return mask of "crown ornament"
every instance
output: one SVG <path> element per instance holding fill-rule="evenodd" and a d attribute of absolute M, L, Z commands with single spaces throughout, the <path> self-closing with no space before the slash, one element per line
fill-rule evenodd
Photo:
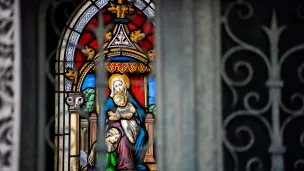
<path fill-rule="evenodd" d="M 124 3 L 124 0 L 118 0 L 117 3 L 117 4 L 110 2 L 111 7 L 108 8 L 108 11 L 112 12 L 110 13 L 115 13 L 118 20 L 119 19 L 126 19 L 127 16 L 133 14 L 135 11 L 135 9 L 133 8 L 131 3 Z"/>

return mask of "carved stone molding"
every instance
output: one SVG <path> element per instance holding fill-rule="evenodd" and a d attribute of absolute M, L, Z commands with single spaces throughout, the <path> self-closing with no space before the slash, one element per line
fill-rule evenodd
<path fill-rule="evenodd" d="M 148 147 L 146 155 L 144 159 L 144 162 L 151 162 L 151 163 L 155 162 L 154 155 L 153 143 L 154 137 L 154 132 L 153 134 L 154 128 L 154 121 L 153 114 L 150 114 L 150 113 L 146 115 L 146 120 L 145 125 L 149 135 Z"/>
<path fill-rule="evenodd" d="M 82 94 L 80 93 L 69 93 L 68 98 L 67 96 L 66 103 L 68 104 L 70 113 L 70 155 L 74 157 L 70 157 L 70 170 L 76 171 L 79 170 L 80 163 L 79 162 L 80 153 L 79 152 L 80 146 L 79 141 L 80 143 L 80 135 L 79 137 L 80 129 L 80 123 L 79 125 L 80 117 L 79 112 L 81 108 L 84 103 L 84 98 Z"/>
<path fill-rule="evenodd" d="M 0 0 L 0 170 L 3 171 L 14 170 L 18 170 L 18 155 L 19 127 L 19 101 L 16 99 L 19 99 L 19 84 L 20 75 L 18 71 L 20 67 L 15 65 L 19 65 L 18 61 L 20 60 L 19 55 L 19 43 L 20 43 L 18 38 L 19 34 L 19 18 L 18 16 L 19 12 L 17 9 L 18 1 L 10 0 Z M 14 164 L 12 163 L 14 160 Z"/>
<path fill-rule="evenodd" d="M 66 99 L 66 103 L 70 106 L 69 107 L 70 112 L 76 112 L 80 110 L 82 105 L 84 104 L 84 98 L 82 94 L 80 93 L 69 93 L 69 97 Z"/>

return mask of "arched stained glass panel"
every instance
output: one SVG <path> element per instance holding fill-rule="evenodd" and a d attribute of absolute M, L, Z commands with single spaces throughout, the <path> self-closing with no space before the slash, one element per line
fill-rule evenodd
<path fill-rule="evenodd" d="M 153 20 L 155 13 L 153 0 L 136 0 L 132 3 L 126 0 L 86 0 L 77 9 L 64 29 L 57 53 L 56 66 L 56 78 L 58 83 L 56 88 L 55 143 L 58 148 L 55 158 L 55 170 L 94 170 L 96 163 L 95 147 L 98 142 L 97 138 L 98 121 L 103 122 L 106 126 L 105 130 L 107 151 L 106 156 L 106 169 L 113 170 L 155 170 L 156 166 L 153 139 L 153 132 L 155 113 L 155 79 L 151 74 L 155 58 L 154 45 L 154 24 Z M 104 60 L 108 85 L 106 89 L 106 100 L 104 104 L 104 111 L 99 111 L 99 104 L 96 83 L 96 66 L 100 60 Z M 104 24 L 107 30 L 104 35 L 103 51 L 99 51 L 96 29 L 102 29 L 98 25 L 101 12 Z"/>

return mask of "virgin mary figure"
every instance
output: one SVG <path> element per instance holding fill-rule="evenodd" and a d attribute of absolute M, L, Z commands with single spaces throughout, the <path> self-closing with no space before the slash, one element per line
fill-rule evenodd
<path fill-rule="evenodd" d="M 109 167 L 121 170 L 122 169 L 136 169 L 139 171 L 145 171 L 149 169 L 143 164 L 144 157 L 146 153 L 146 147 L 148 140 L 148 134 L 145 128 L 145 112 L 143 108 L 139 103 L 132 95 L 129 91 L 130 85 L 130 81 L 128 77 L 124 74 L 113 74 L 109 79 L 108 84 L 111 92 L 105 103 L 104 108 L 104 116 L 103 121 L 105 122 L 105 126 L 106 136 L 110 136 L 109 131 L 117 134 L 112 136 L 117 138 L 108 140 L 108 153 L 106 154 L 106 158 L 111 158 L 112 162 L 114 157 L 117 162 L 112 163 L 105 161 Z M 135 114 L 132 118 L 136 119 L 137 126 L 139 130 L 135 143 L 130 143 L 122 127 L 119 119 L 110 119 L 109 114 L 115 113 L 118 106 L 114 102 L 113 98 L 115 93 L 123 93 L 127 95 L 128 103 L 130 103 L 134 106 L 136 110 Z"/>

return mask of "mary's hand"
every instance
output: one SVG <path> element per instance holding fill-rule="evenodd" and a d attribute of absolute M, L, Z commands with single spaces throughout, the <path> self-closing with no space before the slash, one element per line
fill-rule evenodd
<path fill-rule="evenodd" d="M 108 114 L 108 116 L 114 116 L 116 114 L 112 111 L 109 111 Z"/>
<path fill-rule="evenodd" d="M 114 121 L 120 120 L 121 116 L 120 115 L 115 113 L 111 111 L 108 112 L 109 120 Z"/>
<path fill-rule="evenodd" d="M 128 109 L 131 113 L 135 113 L 136 111 L 135 107 L 132 105 L 130 105 L 127 107 Z"/>

